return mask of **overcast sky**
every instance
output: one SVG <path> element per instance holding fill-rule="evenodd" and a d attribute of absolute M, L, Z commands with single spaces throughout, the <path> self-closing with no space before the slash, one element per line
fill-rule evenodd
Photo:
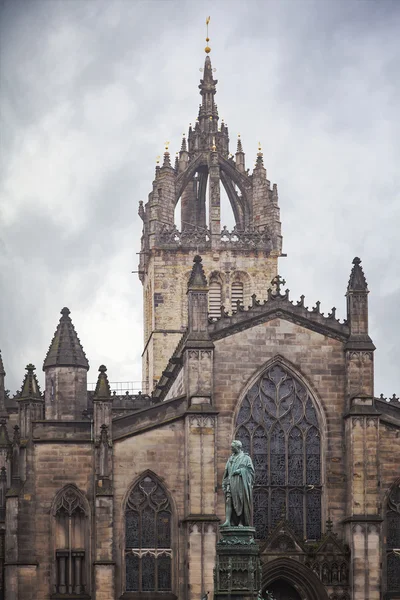
<path fill-rule="evenodd" d="M 63 306 L 67 306 L 91 365 L 88 381 L 96 381 L 98 365 L 105 362 L 111 382 L 141 380 L 142 322 L 142 287 L 136 273 L 141 230 L 137 209 L 139 200 L 146 200 L 152 184 L 156 157 L 163 152 L 164 141 L 170 140 L 172 157 L 179 148 L 182 134 L 197 117 L 199 69 L 204 63 L 205 17 L 210 14 L 211 59 L 219 81 L 217 99 L 220 114 L 229 126 L 233 152 L 240 131 L 248 165 L 252 169 L 260 140 L 269 180 L 278 183 L 285 257 L 280 260 L 280 272 L 296 300 L 303 293 L 310 308 L 319 299 L 326 315 L 334 304 L 341 319 L 345 316 L 345 293 L 353 257 L 360 256 L 370 289 L 370 334 L 376 345 L 375 394 L 400 394 L 399 341 L 400 269 L 400 198 L 398 178 L 400 159 L 400 1 L 280 0 L 215 1 L 3 0 L 1 4 L 0 92 L 1 114 L 0 346 L 7 374 L 6 386 L 14 392 L 21 384 L 26 363 L 33 361 L 43 382 L 42 364 Z M 231 225 L 233 219 L 224 205 L 222 222 Z"/>

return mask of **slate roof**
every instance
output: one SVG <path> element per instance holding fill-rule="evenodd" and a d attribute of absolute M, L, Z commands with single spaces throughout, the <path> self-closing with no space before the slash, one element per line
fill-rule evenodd
<path fill-rule="evenodd" d="M 89 370 L 89 364 L 85 354 L 70 317 L 70 312 L 68 308 L 64 307 L 61 312 L 61 317 L 46 357 L 43 366 L 43 370 L 53 366 L 61 366 L 82 367 Z"/>

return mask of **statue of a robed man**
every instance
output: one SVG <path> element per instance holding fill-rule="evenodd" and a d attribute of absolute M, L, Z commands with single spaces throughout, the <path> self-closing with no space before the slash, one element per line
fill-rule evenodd
<path fill-rule="evenodd" d="M 231 444 L 232 456 L 228 459 L 223 477 L 222 486 L 225 495 L 226 505 L 226 520 L 222 527 L 233 527 L 238 526 L 247 527 L 251 527 L 252 497 L 252 493 L 254 482 L 254 467 L 251 459 L 249 455 L 244 453 L 242 449 L 242 442 L 235 440 Z"/>

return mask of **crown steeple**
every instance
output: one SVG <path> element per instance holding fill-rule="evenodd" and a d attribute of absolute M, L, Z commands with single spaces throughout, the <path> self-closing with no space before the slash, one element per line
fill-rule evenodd
<path fill-rule="evenodd" d="M 143 355 L 143 379 L 146 393 L 150 393 L 166 368 L 165 357 L 172 354 L 180 339 L 180 332 L 189 326 L 191 338 L 199 332 L 203 335 L 208 325 L 206 282 L 213 293 L 231 299 L 230 278 L 239 269 L 256 268 L 257 286 L 268 288 L 268 283 L 277 273 L 277 261 L 282 252 L 282 241 L 277 189 L 268 179 L 261 151 L 257 157 L 257 165 L 252 174 L 246 168 L 245 155 L 240 137 L 230 155 L 228 126 L 220 116 L 216 102 L 217 81 L 210 57 L 211 50 L 207 31 L 204 63 L 198 87 L 201 99 L 196 121 L 189 125 L 187 136 L 182 139 L 173 168 L 168 154 L 164 156 L 164 162 L 156 170 L 156 175 L 144 210 L 143 231 L 138 273 L 145 290 L 144 328 L 146 349 Z M 195 260 L 187 295 L 176 285 L 175 272 L 182 273 L 182 278 L 187 278 L 194 255 L 202 255 L 204 263 L 204 276 L 200 260 Z M 234 221 L 233 232 L 221 227 L 221 206 L 226 195 L 232 209 Z M 157 323 L 163 323 L 168 331 L 160 335 Z M 157 261 L 160 250 L 165 258 L 162 268 Z M 224 271 L 224 276 L 217 277 L 218 271 Z M 252 287 L 245 293 L 250 295 L 254 291 Z M 180 208 L 180 220 L 176 215 Z M 269 266 L 265 270 L 264 260 Z M 210 276 L 215 272 L 215 280 Z M 223 302 L 218 301 L 218 309 Z"/>

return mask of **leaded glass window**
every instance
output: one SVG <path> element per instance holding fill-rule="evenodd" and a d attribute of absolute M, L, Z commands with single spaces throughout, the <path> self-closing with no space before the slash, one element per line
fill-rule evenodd
<path fill-rule="evenodd" d="M 276 364 L 267 370 L 249 390 L 244 398 L 237 417 L 235 437 L 242 441 L 244 451 L 251 455 L 255 467 L 254 506 L 254 523 L 257 539 L 266 539 L 271 531 L 283 517 L 287 519 L 294 531 L 300 539 L 318 540 L 321 536 L 321 495 L 322 491 L 321 472 L 321 438 L 316 410 L 312 399 L 304 385 L 281 365 Z"/>
<path fill-rule="evenodd" d="M 388 500 L 386 518 L 386 560 L 387 582 L 387 592 L 400 594 L 400 484 L 397 484 L 391 491 Z"/>
<path fill-rule="evenodd" d="M 126 561 L 126 591 L 138 592 L 171 591 L 172 585 L 171 514 L 171 506 L 166 492 L 157 480 L 150 475 L 146 475 L 135 485 L 128 498 L 125 511 L 126 541 L 125 545 Z"/>

